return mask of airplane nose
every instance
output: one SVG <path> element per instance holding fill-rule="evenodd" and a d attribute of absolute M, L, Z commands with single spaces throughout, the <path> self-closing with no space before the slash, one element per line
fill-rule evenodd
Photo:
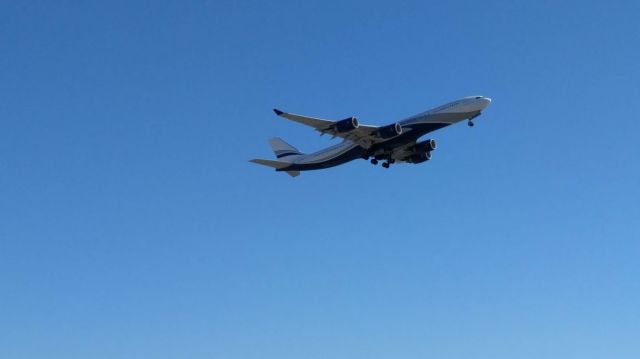
<path fill-rule="evenodd" d="M 482 103 L 483 109 L 487 107 L 491 104 L 492 101 L 491 98 L 485 97 L 482 98 Z"/>

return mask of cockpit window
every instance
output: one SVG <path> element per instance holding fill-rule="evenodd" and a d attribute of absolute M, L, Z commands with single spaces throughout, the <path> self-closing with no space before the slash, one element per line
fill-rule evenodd
<path fill-rule="evenodd" d="M 483 97 L 480 96 L 476 96 L 475 99 L 479 99 Z"/>

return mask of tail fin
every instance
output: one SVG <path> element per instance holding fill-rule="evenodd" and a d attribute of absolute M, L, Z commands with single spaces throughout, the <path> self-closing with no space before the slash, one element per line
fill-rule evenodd
<path fill-rule="evenodd" d="M 287 167 L 291 165 L 291 163 L 282 161 L 269 160 L 263 159 L 251 159 L 250 162 L 274 168 L 277 170 Z M 298 171 L 286 171 L 286 173 L 293 177 L 299 176 L 300 172 Z"/>
<path fill-rule="evenodd" d="M 277 137 L 276 137 L 269 140 L 270 145 L 278 160 L 254 159 L 249 161 L 251 162 L 274 168 L 278 171 L 292 165 L 292 162 L 298 157 L 302 155 L 302 153 L 292 146 L 287 143 L 283 140 Z M 298 171 L 284 171 L 292 177 L 298 176 L 301 173 Z"/>
<path fill-rule="evenodd" d="M 290 161 L 294 158 L 296 158 L 292 156 L 299 156 L 303 154 L 300 151 L 286 142 L 280 138 L 274 137 L 269 140 L 270 145 L 275 154 L 278 159 L 282 159 L 282 161 Z"/>

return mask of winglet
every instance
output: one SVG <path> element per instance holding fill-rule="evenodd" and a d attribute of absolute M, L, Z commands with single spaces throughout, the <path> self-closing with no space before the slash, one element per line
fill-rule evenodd
<path fill-rule="evenodd" d="M 283 114 L 284 112 L 274 108 L 273 110 L 276 114 L 277 115 L 279 116 Z"/>

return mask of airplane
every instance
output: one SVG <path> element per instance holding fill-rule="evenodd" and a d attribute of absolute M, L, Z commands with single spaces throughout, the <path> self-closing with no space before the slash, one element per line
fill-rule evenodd
<path fill-rule="evenodd" d="M 421 163 L 432 159 L 431 153 L 438 146 L 433 138 L 418 143 L 418 139 L 424 135 L 452 124 L 467 120 L 470 127 L 474 125 L 473 120 L 481 114 L 491 103 L 491 99 L 483 96 L 469 96 L 445 104 L 407 118 L 398 122 L 384 126 L 361 125 L 354 116 L 338 121 L 334 121 L 289 113 L 274 109 L 275 115 L 312 127 L 322 135 L 327 134 L 343 138 L 343 142 L 310 154 L 305 154 L 276 136 L 268 141 L 278 160 L 252 159 L 251 162 L 273 168 L 277 171 L 283 171 L 293 177 L 298 176 L 301 171 L 317 170 L 333 167 L 357 159 L 369 160 L 374 165 L 383 160 L 382 166 L 386 168 L 395 163 Z"/>

